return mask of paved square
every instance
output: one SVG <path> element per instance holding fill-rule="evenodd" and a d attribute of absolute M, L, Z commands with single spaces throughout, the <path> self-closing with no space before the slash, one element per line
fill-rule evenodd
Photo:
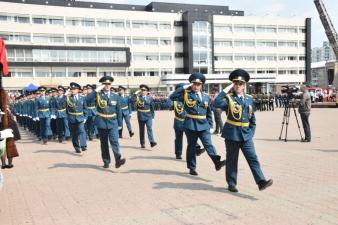
<path fill-rule="evenodd" d="M 242 154 L 239 161 L 238 194 L 229 193 L 226 189 L 224 169 L 216 173 L 212 162 L 206 154 L 199 157 L 197 169 L 199 177 L 189 176 L 185 161 L 174 160 L 174 147 L 173 112 L 157 112 L 154 124 L 155 137 L 159 144 L 151 150 L 148 142 L 146 150 L 139 149 L 138 128 L 135 114 L 132 121 L 136 134 L 132 139 L 126 138 L 120 141 L 123 155 L 128 159 L 126 165 L 117 170 L 113 166 L 108 170 L 102 168 L 98 139 L 88 143 L 88 151 L 81 156 L 75 154 L 70 142 L 63 144 L 50 141 L 46 147 L 37 142 L 33 136 L 22 131 L 23 140 L 16 142 L 21 156 L 14 160 L 15 168 L 3 170 L 5 178 L 4 188 L 0 195 L 0 225 L 65 225 L 72 224 L 86 225 L 169 224 L 297 224 L 338 224 L 338 109 L 313 109 L 310 117 L 313 139 L 312 143 L 300 143 L 298 129 L 292 114 L 289 129 L 289 142 L 278 141 L 282 119 L 282 109 L 272 112 L 257 112 L 257 127 L 255 139 L 257 153 L 266 177 L 274 179 L 274 186 L 260 193 Z M 224 141 L 221 137 L 213 136 L 213 142 L 218 152 L 224 157 L 225 153 Z M 127 137 L 127 130 L 123 136 Z"/>

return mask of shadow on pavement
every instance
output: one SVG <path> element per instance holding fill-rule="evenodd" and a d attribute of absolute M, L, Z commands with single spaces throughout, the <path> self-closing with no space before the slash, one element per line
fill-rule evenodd
<path fill-rule="evenodd" d="M 278 138 L 274 139 L 262 138 L 255 138 L 254 140 L 262 141 L 277 142 L 285 142 L 284 139 L 280 140 Z M 300 142 L 300 140 L 291 139 L 287 139 L 287 142 Z"/>
<path fill-rule="evenodd" d="M 73 152 L 71 152 L 67 150 L 38 150 L 33 153 L 45 153 L 60 154 L 67 154 L 69 155 L 81 157 L 83 155 Z"/>
<path fill-rule="evenodd" d="M 202 178 L 201 178 L 197 176 L 193 176 L 188 174 L 189 173 L 184 173 L 175 171 L 165 170 L 150 169 L 148 170 L 130 170 L 126 172 L 122 172 L 122 173 L 131 174 L 129 173 L 144 174 L 162 175 L 169 176 L 178 176 L 191 179 L 193 180 L 197 180 L 206 182 L 210 182 L 212 181 Z"/>
<path fill-rule="evenodd" d="M 326 153 L 338 153 L 338 149 L 334 150 L 336 149 L 314 149 L 312 150 Z"/>
<path fill-rule="evenodd" d="M 169 160 L 181 162 L 186 162 L 183 160 L 179 160 L 174 157 L 158 156 L 133 156 L 135 157 L 131 157 L 130 160 L 144 159 L 148 159 L 163 160 Z"/>
<path fill-rule="evenodd" d="M 114 171 L 100 167 L 100 166 L 89 164 L 72 164 L 60 163 L 56 163 L 58 164 L 53 164 L 55 165 L 48 168 L 48 169 L 65 168 L 69 168 L 86 169 L 93 169 L 97 170 L 102 171 L 113 173 L 114 173 Z"/>
<path fill-rule="evenodd" d="M 238 197 L 254 201 L 258 200 L 258 199 L 250 195 L 249 195 L 238 193 L 229 192 L 226 188 L 222 187 L 215 187 L 211 185 L 202 183 L 181 183 L 163 182 L 158 182 L 160 183 L 155 183 L 153 189 L 167 189 L 165 188 L 174 189 L 182 189 L 198 191 L 211 191 L 223 193 L 232 195 Z"/>
<path fill-rule="evenodd" d="M 120 145 L 120 148 L 127 148 L 139 150 L 144 151 L 153 151 L 151 149 L 145 148 L 144 149 L 140 147 L 132 146 L 128 146 Z"/>

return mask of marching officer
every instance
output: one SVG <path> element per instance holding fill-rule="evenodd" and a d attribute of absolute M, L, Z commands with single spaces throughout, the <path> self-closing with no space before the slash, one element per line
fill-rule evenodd
<path fill-rule="evenodd" d="M 175 133 L 175 151 L 176 159 L 182 159 L 183 140 L 184 128 L 184 122 L 186 117 L 186 113 L 184 109 L 184 105 L 182 102 L 178 101 L 172 101 L 168 98 L 167 105 L 174 110 L 175 115 L 174 122 L 174 126 L 173 126 Z M 197 142 L 196 145 L 196 155 L 198 156 L 202 154 L 205 150 L 205 149 L 200 147 L 200 146 Z M 181 83 L 176 85 L 175 90 L 184 86 L 184 85 L 185 84 Z"/>
<path fill-rule="evenodd" d="M 124 119 L 127 126 L 127 128 L 129 132 L 129 136 L 131 137 L 135 134 L 134 133 L 132 130 L 131 124 L 130 121 L 132 113 L 132 102 L 130 97 L 125 95 L 126 88 L 120 85 L 118 88 L 118 90 L 120 98 L 120 104 L 122 112 L 122 119 Z M 122 129 L 119 130 L 119 138 L 122 138 L 123 128 L 123 122 L 122 125 Z"/>
<path fill-rule="evenodd" d="M 115 79 L 109 76 L 104 76 L 98 81 L 103 84 L 87 96 L 87 100 L 90 101 L 94 99 L 97 105 L 97 109 L 95 121 L 95 125 L 97 126 L 99 134 L 101 146 L 101 154 L 104 165 L 103 166 L 104 168 L 108 168 L 111 161 L 109 150 L 109 146 L 108 139 L 111 145 L 114 154 L 115 162 L 115 167 L 118 168 L 125 164 L 126 159 L 121 156 L 120 148 L 118 140 L 119 138 L 118 134 L 118 130 L 122 128 L 122 113 L 120 105 L 120 97 L 110 91 L 111 84 Z"/>
<path fill-rule="evenodd" d="M 140 90 L 136 91 L 134 95 L 132 97 L 132 101 L 136 103 L 137 115 L 139 125 L 140 139 L 141 148 L 145 148 L 145 125 L 147 128 L 148 137 L 151 147 L 155 147 L 157 144 L 154 138 L 152 127 L 152 123 L 155 115 L 154 108 L 153 98 L 149 95 L 149 92 L 150 88 L 146 85 L 142 84 L 139 86 Z"/>
<path fill-rule="evenodd" d="M 95 130 L 95 125 L 94 123 L 96 115 L 96 110 L 97 112 L 96 105 L 96 99 L 94 98 L 88 99 L 90 98 L 86 97 L 87 107 L 87 114 L 86 129 L 87 135 L 90 141 L 92 141 L 94 136 Z M 86 86 L 87 90 L 87 96 L 88 96 L 92 93 L 94 89 L 94 85 L 87 84 Z"/>
<path fill-rule="evenodd" d="M 86 135 L 84 125 L 86 121 L 87 117 L 86 112 L 87 114 L 87 107 L 86 102 L 84 97 L 79 94 L 81 87 L 79 84 L 73 82 L 71 83 L 70 84 L 71 92 L 71 96 L 67 96 L 66 98 L 67 106 L 67 114 L 71 134 L 72 138 L 73 147 L 75 148 L 76 153 L 81 153 L 81 150 L 86 152 L 87 148 L 86 139 Z"/>
<path fill-rule="evenodd" d="M 57 111 L 56 100 L 58 93 L 58 89 L 54 88 L 51 88 L 50 91 L 51 95 L 50 100 L 51 118 L 51 127 L 53 139 L 56 139 L 58 133 L 57 130 L 57 123 L 56 125 L 57 119 Z"/>
<path fill-rule="evenodd" d="M 66 89 L 62 86 L 58 86 L 58 97 L 56 97 L 56 103 L 55 101 L 56 111 L 56 117 L 57 121 L 56 121 L 58 141 L 61 143 L 65 137 L 67 141 L 68 138 L 70 138 L 70 133 L 68 124 L 67 113 L 67 103 L 65 93 Z"/>
<path fill-rule="evenodd" d="M 238 161 L 239 149 L 241 149 L 249 165 L 259 190 L 263 190 L 272 185 L 273 181 L 271 180 L 266 180 L 261 169 L 255 150 L 253 141 L 256 125 L 256 121 L 253 109 L 253 101 L 252 97 L 244 93 L 245 84 L 249 81 L 250 77 L 246 70 L 238 69 L 230 73 L 229 80 L 234 83 L 222 91 L 217 97 L 215 101 L 217 107 L 221 108 L 227 112 L 227 120 L 222 132 L 222 136 L 225 140 L 226 150 L 226 180 L 228 184 L 228 190 L 232 192 L 238 192 L 237 186 L 237 179 Z M 231 89 L 230 93 L 227 92 Z"/>
<path fill-rule="evenodd" d="M 40 121 L 40 141 L 42 138 L 43 144 L 47 144 L 48 136 L 48 123 L 50 123 L 50 115 L 51 117 L 50 106 L 49 97 L 46 96 L 46 88 L 41 86 L 38 89 L 40 93 L 40 97 L 37 99 L 36 104 L 36 110 L 38 113 L 36 120 Z"/>
<path fill-rule="evenodd" d="M 184 123 L 184 127 L 187 138 L 188 143 L 187 152 L 187 166 L 190 171 L 190 174 L 197 176 L 198 174 L 196 171 L 196 146 L 198 138 L 200 139 L 206 151 L 213 162 L 217 171 L 221 169 L 225 164 L 225 160 L 221 161 L 221 156 L 217 155 L 217 153 L 213 145 L 212 145 L 210 129 L 212 128 L 213 124 L 211 108 L 211 101 L 210 97 L 206 94 L 202 92 L 202 86 L 205 82 L 206 79 L 204 75 L 200 73 L 192 73 L 189 78 L 190 85 L 186 85 L 176 90 L 171 94 L 170 99 L 173 101 L 180 101 L 184 103 L 184 108 L 187 114 Z"/>

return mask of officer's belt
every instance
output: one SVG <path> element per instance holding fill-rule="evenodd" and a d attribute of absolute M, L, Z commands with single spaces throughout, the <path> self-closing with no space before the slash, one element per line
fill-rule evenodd
<path fill-rule="evenodd" d="M 124 110 L 128 109 L 128 106 L 126 106 L 120 109 Z"/>
<path fill-rule="evenodd" d="M 138 109 L 139 112 L 146 112 L 144 113 L 149 112 L 150 112 L 150 110 L 146 110 Z"/>
<path fill-rule="evenodd" d="M 62 112 L 66 111 L 66 108 L 64 109 L 57 110 L 58 112 Z"/>
<path fill-rule="evenodd" d="M 249 122 L 241 123 L 243 122 L 238 122 L 227 119 L 226 123 L 227 123 L 234 126 L 243 127 L 249 127 L 250 123 L 249 125 Z"/>
<path fill-rule="evenodd" d="M 175 119 L 179 121 L 184 122 L 185 120 L 186 119 L 182 118 L 176 116 Z"/>
<path fill-rule="evenodd" d="M 88 109 L 96 109 L 96 106 L 92 106 L 94 107 L 88 107 Z"/>
<path fill-rule="evenodd" d="M 45 112 L 49 111 L 49 108 L 45 109 L 38 109 L 39 112 Z"/>
<path fill-rule="evenodd" d="M 189 118 L 196 119 L 206 119 L 206 115 L 202 116 L 204 115 L 199 115 L 187 114 L 188 119 Z"/>
<path fill-rule="evenodd" d="M 83 115 L 83 112 L 69 112 L 69 114 L 75 116 L 79 116 Z"/>
<path fill-rule="evenodd" d="M 104 114 L 97 112 L 96 115 L 97 115 L 104 118 L 111 118 L 116 117 L 116 116 L 115 112 L 114 114 Z"/>

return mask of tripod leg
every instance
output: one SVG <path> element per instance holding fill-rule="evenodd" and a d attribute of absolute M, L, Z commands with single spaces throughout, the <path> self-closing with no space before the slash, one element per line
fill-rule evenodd
<path fill-rule="evenodd" d="M 288 106 L 287 115 L 287 117 L 286 122 L 287 120 L 286 124 L 286 128 L 285 137 L 284 141 L 287 142 L 288 127 L 289 123 L 290 115 L 290 108 L 291 110 L 290 106 Z"/>
<path fill-rule="evenodd" d="M 303 135 L 302 137 L 301 129 L 298 118 L 294 104 L 292 104 L 293 109 L 295 116 L 298 127 L 298 128 L 300 135 L 302 141 L 303 139 Z"/>
<path fill-rule="evenodd" d="M 282 126 L 279 138 L 280 141 L 282 136 L 282 135 L 284 127 L 284 126 L 286 119 L 287 112 L 287 108 L 288 107 L 284 108 L 283 117 Z"/>

